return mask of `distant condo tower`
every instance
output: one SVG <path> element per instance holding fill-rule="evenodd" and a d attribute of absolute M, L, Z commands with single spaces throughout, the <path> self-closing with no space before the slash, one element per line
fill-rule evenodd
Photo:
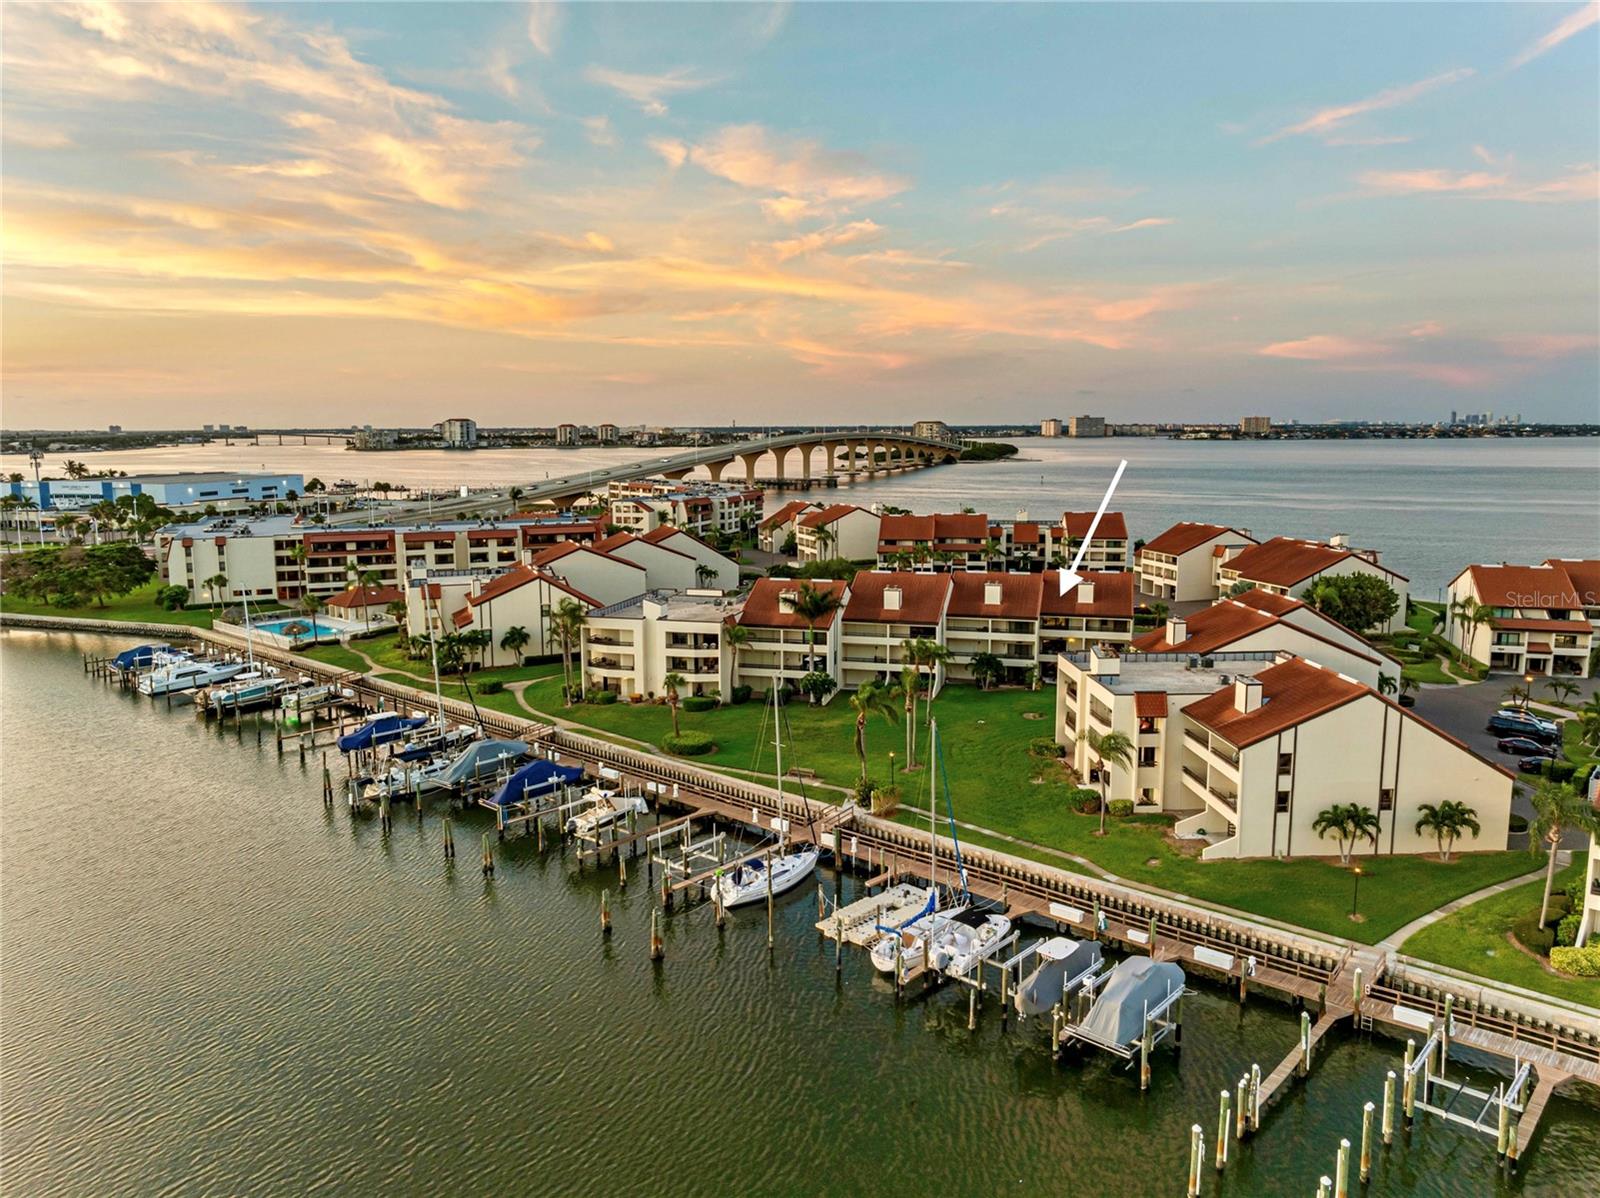
<path fill-rule="evenodd" d="M 615 444 L 618 440 L 618 427 L 611 423 L 601 423 L 596 430 L 596 441 L 600 444 Z"/>
<path fill-rule="evenodd" d="M 559 447 L 574 447 L 578 444 L 579 434 L 578 426 L 570 423 L 564 423 L 557 426 L 555 430 L 555 444 Z"/>
<path fill-rule="evenodd" d="M 1058 418 L 1047 418 L 1040 421 L 1039 436 L 1046 438 L 1060 438 L 1063 434 L 1063 422 Z"/>
<path fill-rule="evenodd" d="M 1088 437 L 1104 437 L 1108 434 L 1104 417 L 1086 415 L 1081 415 L 1068 418 L 1068 435 L 1073 438 Z"/>
<path fill-rule="evenodd" d="M 448 449 L 476 449 L 478 438 L 478 428 L 475 420 L 464 418 L 449 418 L 434 426 Z"/>
<path fill-rule="evenodd" d="M 1247 416 L 1240 419 L 1239 428 L 1241 434 L 1248 436 L 1265 436 L 1271 432 L 1272 424 L 1271 418 L 1266 416 Z"/>

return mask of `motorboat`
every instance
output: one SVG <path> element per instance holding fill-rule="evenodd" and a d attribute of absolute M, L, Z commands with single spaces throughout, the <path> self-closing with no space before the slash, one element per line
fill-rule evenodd
<path fill-rule="evenodd" d="M 964 902 L 944 910 L 939 909 L 937 892 L 930 887 L 928 903 L 923 910 L 895 927 L 880 927 L 881 936 L 872 945 L 870 955 L 875 968 L 884 973 L 895 974 L 897 965 L 908 971 L 920 967 L 924 962 L 927 943 L 968 910 Z"/>
<path fill-rule="evenodd" d="M 492 804 L 502 808 L 554 793 L 564 787 L 581 782 L 584 772 L 581 766 L 565 766 L 543 759 L 538 759 L 522 767 L 510 775 L 493 798 Z"/>
<path fill-rule="evenodd" d="M 775 897 L 792 889 L 812 874 L 818 862 L 819 852 L 814 846 L 793 846 L 766 857 L 760 857 L 741 863 L 716 881 L 718 898 L 724 908 L 732 907 L 765 900 L 769 893 Z M 768 862 L 770 858 L 770 891 L 768 879 Z"/>
<path fill-rule="evenodd" d="M 296 724 L 307 714 L 323 708 L 333 706 L 352 696 L 352 692 L 333 684 L 317 684 L 308 680 L 303 680 L 300 684 L 282 695 L 279 707 L 280 713 L 288 724 Z"/>
<path fill-rule="evenodd" d="M 238 711 L 270 703 L 292 684 L 271 672 L 247 671 L 226 684 L 210 687 L 197 693 L 196 703 L 206 710 L 219 714 L 230 711 Z"/>
<path fill-rule="evenodd" d="M 636 815 L 645 813 L 649 808 L 642 795 L 629 795 L 593 786 L 582 798 L 590 804 L 568 819 L 566 829 L 569 834 L 580 836 L 591 836 L 600 830 L 625 819 L 631 814 Z"/>
<path fill-rule="evenodd" d="M 147 669 L 159 664 L 163 658 L 170 660 L 178 660 L 190 656 L 186 651 L 176 650 L 166 643 L 156 643 L 136 646 L 119 652 L 112 660 L 111 664 L 114 669 L 124 673 Z"/>
<path fill-rule="evenodd" d="M 140 693 L 153 696 L 183 692 L 209 686 L 232 679 L 245 671 L 248 665 L 243 662 L 209 661 L 181 659 L 158 666 L 142 676 L 137 685 Z"/>
<path fill-rule="evenodd" d="M 1158 962 L 1147 956 L 1125 958 L 1107 975 L 1086 1017 L 1069 1030 L 1074 1036 L 1127 1055 L 1129 1048 L 1142 1038 L 1147 1019 L 1163 1011 L 1185 991 L 1185 974 L 1181 967 L 1171 962 Z"/>
<path fill-rule="evenodd" d="M 970 911 L 965 917 L 952 920 L 936 931 L 929 939 L 929 960 L 932 968 L 946 975 L 965 976 L 1005 944 L 1012 928 L 1012 921 L 1002 913 L 980 914 Z"/>
<path fill-rule="evenodd" d="M 414 734 L 392 749 L 391 756 L 397 761 L 420 761 L 443 754 L 452 753 L 479 738 L 480 732 L 471 725 L 462 724 L 443 728 L 437 722 L 424 725 L 416 729 Z"/>
<path fill-rule="evenodd" d="M 395 712 L 376 712 L 359 727 L 339 737 L 336 745 L 341 753 L 351 753 L 373 748 L 399 739 L 428 722 L 427 716 L 404 716 Z"/>
<path fill-rule="evenodd" d="M 1020 1016 L 1041 1015 L 1066 1000 L 1097 972 L 1103 961 L 1101 946 L 1097 942 L 1073 940 L 1067 937 L 1057 936 L 1039 943 L 1033 951 L 1038 963 L 1018 984 L 1013 996 L 1013 1006 Z"/>
<path fill-rule="evenodd" d="M 496 775 L 526 758 L 529 747 L 525 741 L 505 739 L 486 739 L 469 745 L 448 761 L 435 778 L 435 784 L 448 789 L 454 789 L 483 777 Z"/>

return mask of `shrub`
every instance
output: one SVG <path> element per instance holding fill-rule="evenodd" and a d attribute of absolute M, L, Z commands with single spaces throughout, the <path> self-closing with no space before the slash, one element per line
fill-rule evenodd
<path fill-rule="evenodd" d="M 1091 788 L 1081 787 L 1070 791 L 1069 800 L 1076 810 L 1084 814 L 1097 814 L 1100 808 L 1101 798 L 1099 792 Z"/>
<path fill-rule="evenodd" d="M 619 698 L 618 692 L 603 689 L 590 692 L 590 702 L 596 705 L 608 705 L 615 704 Z"/>
<path fill-rule="evenodd" d="M 1517 834 L 1526 833 L 1528 829 L 1528 823 L 1527 818 L 1513 813 L 1509 818 L 1508 825 L 1508 831 L 1513 834 Z"/>
<path fill-rule="evenodd" d="M 668 735 L 662 739 L 662 746 L 667 752 L 681 756 L 697 756 L 707 754 L 715 748 L 715 744 L 711 736 L 705 733 L 691 730 Z"/>
<path fill-rule="evenodd" d="M 1124 817 L 1132 815 L 1134 805 L 1132 800 L 1123 799 L 1109 801 L 1108 810 L 1112 816 Z"/>
<path fill-rule="evenodd" d="M 185 606 L 189 598 L 189 592 L 186 587 L 175 585 L 171 585 L 158 588 L 155 597 L 156 603 L 166 611 L 179 611 Z"/>
<path fill-rule="evenodd" d="M 688 696 L 681 700 L 680 705 L 685 712 L 703 712 L 715 709 L 719 704 L 719 700 L 711 696 Z"/>
<path fill-rule="evenodd" d="M 1065 755 L 1065 748 L 1050 737 L 1038 737 L 1031 740 L 1029 744 L 1029 751 L 1033 756 L 1059 758 Z"/>
<path fill-rule="evenodd" d="M 1557 947 L 1551 951 L 1550 960 L 1552 966 L 1565 973 L 1580 977 L 1600 978 L 1600 945 L 1590 945 L 1582 948 L 1570 947 Z"/>
<path fill-rule="evenodd" d="M 1547 762 L 1545 772 L 1554 783 L 1568 782 L 1572 780 L 1576 771 L 1576 766 L 1572 762 L 1562 759 L 1552 759 Z"/>
<path fill-rule="evenodd" d="M 478 693 L 484 695 L 492 695 L 502 693 L 505 689 L 505 683 L 500 680 L 492 679 L 481 682 L 478 688 Z"/>
<path fill-rule="evenodd" d="M 740 685 L 734 687 L 730 693 L 730 700 L 733 705 L 741 705 L 749 701 L 752 695 L 752 687 L 748 685 Z"/>
<path fill-rule="evenodd" d="M 1578 911 L 1571 911 L 1560 920 L 1555 933 L 1555 945 L 1560 946 L 1573 946 L 1576 942 L 1579 926 L 1582 920 L 1582 913 Z"/>

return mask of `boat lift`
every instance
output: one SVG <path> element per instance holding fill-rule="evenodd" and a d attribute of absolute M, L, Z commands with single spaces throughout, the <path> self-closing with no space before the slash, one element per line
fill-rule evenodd
<path fill-rule="evenodd" d="M 1527 1111 L 1529 1091 L 1535 1080 L 1533 1061 L 1515 1058 L 1512 1080 L 1499 1082 L 1491 1092 L 1445 1078 L 1445 1067 L 1452 1021 L 1437 1023 L 1430 1020 L 1430 1033 L 1419 1054 L 1414 1051 L 1414 1042 L 1407 1041 L 1403 1070 L 1403 1109 L 1408 1123 L 1417 1108 L 1495 1140 L 1497 1155 L 1504 1157 L 1514 1148 L 1522 1120 Z M 1455 1109 L 1464 1102 L 1464 1111 Z"/>
<path fill-rule="evenodd" d="M 1170 1039 L 1176 1049 L 1181 1049 L 1181 1003 L 1184 996 L 1195 993 L 1182 983 L 1154 1002 L 1146 999 L 1141 1002 L 1140 1034 L 1123 1041 L 1098 1034 L 1090 1025 L 1091 1018 L 1104 996 L 1098 993 L 1119 973 L 1116 968 L 1087 979 L 1080 990 L 1080 1017 L 1073 1021 L 1060 1006 L 1053 1013 L 1052 1045 L 1057 1058 L 1063 1048 L 1075 1042 L 1098 1048 L 1132 1065 L 1133 1059 L 1138 1058 L 1141 1090 L 1149 1089 L 1151 1076 L 1150 1057 L 1157 1046 Z M 1131 958 L 1124 962 L 1125 966 L 1138 958 Z"/>

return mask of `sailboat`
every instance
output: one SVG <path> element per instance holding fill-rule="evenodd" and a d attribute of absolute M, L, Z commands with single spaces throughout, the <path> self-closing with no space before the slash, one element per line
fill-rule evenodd
<path fill-rule="evenodd" d="M 196 695 L 195 704 L 204 711 L 219 714 L 232 710 L 236 712 L 271 702 L 278 694 L 290 688 L 288 681 L 279 677 L 272 667 L 258 667 L 253 651 L 253 631 L 249 613 L 249 603 L 247 597 L 244 601 L 247 653 L 247 669 L 225 684 L 207 687 Z"/>
<path fill-rule="evenodd" d="M 778 682 L 772 684 L 776 782 L 780 815 L 773 821 L 779 835 L 779 844 L 774 852 L 742 863 L 716 880 L 718 900 L 726 908 L 762 901 L 770 895 L 774 897 L 793 889 L 813 873 L 820 857 L 816 845 L 786 847 L 784 841 L 782 743 L 782 732 Z"/>
<path fill-rule="evenodd" d="M 592 836 L 600 830 L 627 818 L 628 814 L 644 814 L 649 809 L 642 795 L 628 795 L 615 790 L 595 786 L 588 789 L 581 798 L 589 805 L 568 819 L 566 829 L 569 834 L 581 836 Z"/>

